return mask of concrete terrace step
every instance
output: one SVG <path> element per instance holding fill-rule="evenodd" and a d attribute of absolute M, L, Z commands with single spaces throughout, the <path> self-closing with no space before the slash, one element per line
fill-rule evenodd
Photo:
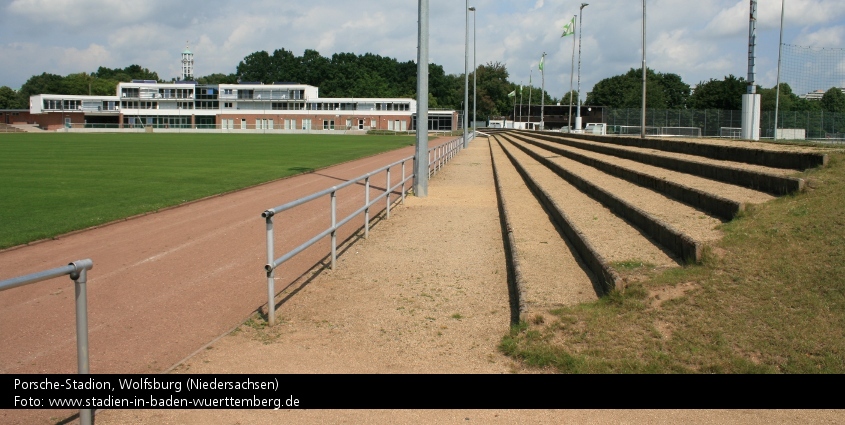
<path fill-rule="evenodd" d="M 40 128 L 35 124 L 11 124 L 10 126 L 22 131 L 23 132 L 43 132 L 46 131 Z"/>
<path fill-rule="evenodd" d="M 0 123 L 0 133 L 23 133 L 24 131 L 12 125 L 3 123 Z"/>
<path fill-rule="evenodd" d="M 602 290 L 587 266 L 574 251 L 540 204 L 536 201 L 530 189 L 506 156 L 498 142 L 494 138 L 489 140 L 497 191 L 504 230 L 505 249 L 511 265 L 520 319 L 525 320 L 551 308 L 595 300 Z"/>
<path fill-rule="evenodd" d="M 535 158 L 505 140 L 499 135 L 496 140 L 547 212 L 560 228 L 574 249 L 598 280 L 605 292 L 623 284 L 620 275 L 613 268 L 612 264 L 618 262 L 651 264 L 657 267 L 674 267 L 679 265 L 682 257 L 669 254 L 658 242 L 646 236 L 642 230 L 634 226 L 554 172 Z M 512 216 L 510 221 L 515 222 L 521 218 Z"/>
<path fill-rule="evenodd" d="M 598 202 L 618 216 L 635 226 L 646 235 L 654 240 L 678 258 L 690 262 L 696 262 L 700 260 L 702 249 L 700 241 L 693 238 L 677 228 L 615 193 L 602 187 L 614 183 L 609 181 L 616 178 L 601 173 L 584 176 L 585 172 L 590 173 L 583 167 L 576 172 L 554 161 L 558 157 L 554 155 L 548 156 L 519 144 L 512 145 L 517 148 L 592 199 Z M 617 186 L 623 186 L 627 184 L 626 190 L 635 190 L 635 186 L 617 181 Z M 638 190 L 639 197 L 646 196 L 647 192 Z M 666 207 L 666 202 L 659 202 L 671 211 L 675 205 Z"/>
<path fill-rule="evenodd" d="M 623 179 L 635 184 L 648 188 L 725 220 L 730 220 L 739 212 L 745 209 L 745 204 L 754 204 L 766 202 L 774 198 L 772 195 L 743 187 L 666 169 L 630 160 L 545 141 L 523 135 L 510 134 L 516 139 L 533 145 Z"/>
<path fill-rule="evenodd" d="M 566 137 L 616 145 L 658 150 L 704 157 L 714 159 L 760 165 L 773 168 L 804 170 L 826 165 L 828 161 L 828 155 L 816 152 L 803 152 L 800 147 L 784 146 L 776 146 L 754 142 L 728 142 L 720 140 L 702 139 L 695 141 L 671 139 L 606 136 L 583 134 L 568 134 Z M 557 133 L 543 132 L 552 135 Z"/>
<path fill-rule="evenodd" d="M 531 135 L 538 139 L 602 154 L 613 156 L 667 169 L 769 193 L 778 196 L 804 190 L 804 180 L 788 176 L 798 171 L 723 160 L 712 159 L 700 156 L 662 151 L 651 149 L 615 145 L 605 142 L 595 142 L 546 133 L 518 132 L 518 134 Z"/>

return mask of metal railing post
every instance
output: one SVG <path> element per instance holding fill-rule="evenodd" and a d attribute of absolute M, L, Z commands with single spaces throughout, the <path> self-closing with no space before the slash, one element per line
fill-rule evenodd
<path fill-rule="evenodd" d="M 402 161 L 402 189 L 401 202 L 403 206 L 405 204 L 406 190 L 405 188 L 406 180 L 405 161 Z"/>
<path fill-rule="evenodd" d="M 337 243 L 337 218 L 336 209 L 337 201 L 336 190 L 333 190 L 331 194 L 331 224 L 332 228 L 331 237 L 331 269 L 335 271 L 336 265 L 336 261 L 337 255 L 336 251 Z"/>
<path fill-rule="evenodd" d="M 89 363 L 88 319 L 87 310 L 87 268 L 82 268 L 77 272 L 71 273 L 70 277 L 75 281 L 76 312 L 77 348 L 78 360 L 78 368 L 79 374 L 90 374 Z M 93 409 L 80 409 L 79 414 L 81 425 L 93 425 Z M 78 267 L 75 263 L 71 264 Z"/>
<path fill-rule="evenodd" d="M 429 177 L 431 177 L 433 175 L 433 171 L 431 166 L 432 164 L 432 151 L 429 151 L 428 154 L 428 160 L 427 164 L 428 164 L 427 168 L 429 173 Z"/>
<path fill-rule="evenodd" d="M 83 268 L 77 272 L 71 273 L 70 277 L 74 280 L 75 286 L 76 314 L 77 347 L 78 361 L 78 370 L 80 374 L 90 374 L 89 363 L 88 330 L 87 309 L 87 270 Z"/>
<path fill-rule="evenodd" d="M 69 274 L 75 285 L 75 296 L 77 351 L 78 374 L 90 374 L 87 308 L 87 271 L 93 268 L 93 262 L 89 259 L 74 262 L 62 267 L 7 280 L 0 281 L 0 291 L 34 283 Z M 92 425 L 94 409 L 79 409 L 79 416 L 81 425 Z"/>
<path fill-rule="evenodd" d="M 386 191 L 387 189 L 386 198 L 386 218 L 389 219 L 390 217 L 390 195 L 392 190 L 391 186 L 390 169 L 389 167 L 386 172 Z"/>
<path fill-rule="evenodd" d="M 274 326 L 275 322 L 275 291 L 274 287 L 275 277 L 275 269 L 272 265 L 274 261 L 274 245 L 273 222 L 273 214 L 265 212 L 266 216 L 267 255 L 267 265 L 268 263 L 267 278 L 268 304 L 268 326 Z"/>
<path fill-rule="evenodd" d="M 364 238 L 368 240 L 369 234 L 369 221 L 370 187 L 370 177 L 368 176 L 365 180 L 365 221 L 365 231 Z"/>

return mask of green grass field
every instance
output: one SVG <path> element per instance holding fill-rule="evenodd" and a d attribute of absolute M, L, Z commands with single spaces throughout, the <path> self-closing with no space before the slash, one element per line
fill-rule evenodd
<path fill-rule="evenodd" d="M 1 249 L 101 224 L 197 199 L 246 187 L 414 144 L 414 136 L 263 135 L 193 134 L 45 134 L 11 134 L 0 136 L 0 245 Z"/>

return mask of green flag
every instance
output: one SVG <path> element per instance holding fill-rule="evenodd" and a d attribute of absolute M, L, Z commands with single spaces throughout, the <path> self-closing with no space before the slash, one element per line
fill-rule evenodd
<path fill-rule="evenodd" d="M 521 84 L 520 86 L 520 93 L 521 95 L 523 91 L 523 87 Z"/>
<path fill-rule="evenodd" d="M 507 97 L 515 97 L 516 93 L 515 89 L 514 91 L 513 91 L 507 95 L 509 96 Z"/>
<path fill-rule="evenodd" d="M 575 24 L 575 16 L 573 16 L 572 20 L 567 24 L 564 26 L 562 36 L 560 37 L 563 37 L 574 34 Z"/>
<path fill-rule="evenodd" d="M 546 56 L 542 56 L 540 61 L 539 63 L 539 67 L 538 67 L 540 71 L 543 71 L 544 69 L 544 57 Z"/>

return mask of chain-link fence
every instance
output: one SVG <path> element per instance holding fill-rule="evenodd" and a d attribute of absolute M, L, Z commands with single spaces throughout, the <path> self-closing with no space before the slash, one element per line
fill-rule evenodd
<path fill-rule="evenodd" d="M 647 109 L 645 126 L 648 128 L 699 128 L 703 137 L 738 137 L 739 132 L 730 130 L 741 128 L 742 112 L 734 110 L 671 110 Z M 778 129 L 799 129 L 805 131 L 806 139 L 845 140 L 845 113 L 821 111 L 779 111 Z M 625 126 L 625 132 L 632 133 L 626 129 L 641 126 L 641 109 L 608 109 L 607 115 L 608 133 L 619 134 Z M 774 138 L 774 111 L 762 111 L 760 137 L 767 138 Z"/>

